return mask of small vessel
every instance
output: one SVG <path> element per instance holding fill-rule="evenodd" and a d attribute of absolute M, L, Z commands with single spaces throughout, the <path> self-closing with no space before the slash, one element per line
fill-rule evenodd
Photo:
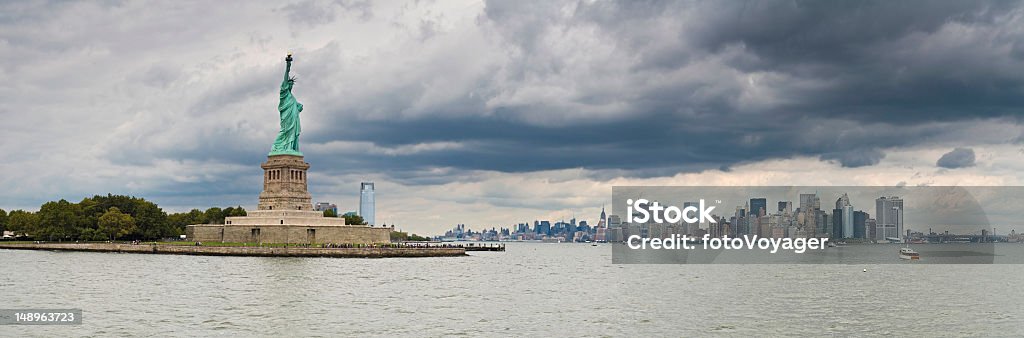
<path fill-rule="evenodd" d="M 900 249 L 899 256 L 900 259 L 911 260 L 919 260 L 920 258 L 919 253 L 912 249 L 908 247 L 905 247 Z"/>

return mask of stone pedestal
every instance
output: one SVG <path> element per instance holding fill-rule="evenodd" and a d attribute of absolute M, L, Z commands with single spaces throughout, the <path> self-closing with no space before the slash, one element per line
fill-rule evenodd
<path fill-rule="evenodd" d="M 304 161 L 301 155 L 268 155 L 268 160 L 260 166 L 264 169 L 264 180 L 263 189 L 259 196 L 258 210 L 248 212 L 247 216 L 235 217 L 227 217 L 224 224 L 210 224 L 190 225 L 186 226 L 186 235 L 190 240 L 212 242 L 281 243 L 303 243 L 307 244 L 328 243 L 358 243 L 365 244 L 386 243 L 390 242 L 390 229 L 369 227 L 361 225 L 346 225 L 343 217 L 324 217 L 322 212 L 313 210 L 306 175 L 310 165 Z"/>
<path fill-rule="evenodd" d="M 266 162 L 261 165 L 264 170 L 264 179 L 263 190 L 259 196 L 258 210 L 290 210 L 313 211 L 311 196 L 308 191 L 307 174 L 310 165 L 304 161 L 302 156 L 292 155 L 271 155 Z"/>

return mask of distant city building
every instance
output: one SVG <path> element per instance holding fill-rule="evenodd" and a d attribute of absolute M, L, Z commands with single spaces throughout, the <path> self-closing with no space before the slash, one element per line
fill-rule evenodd
<path fill-rule="evenodd" d="M 778 202 L 778 212 L 783 213 L 791 214 L 792 212 L 792 202 L 790 201 L 782 201 Z"/>
<path fill-rule="evenodd" d="M 323 212 L 329 210 L 333 211 L 336 216 L 338 211 L 336 205 L 329 202 L 319 202 L 315 205 L 314 210 Z"/>
<path fill-rule="evenodd" d="M 817 221 L 816 222 L 817 226 L 813 234 L 815 236 L 826 236 L 833 231 L 833 224 L 831 215 L 822 210 L 816 210 L 815 213 Z"/>
<path fill-rule="evenodd" d="M 899 197 L 894 196 L 890 197 L 881 197 L 876 200 L 876 211 L 875 215 L 876 225 L 876 240 L 884 240 L 888 238 L 901 238 L 903 230 L 903 216 L 904 212 L 903 207 L 903 200 Z"/>
<path fill-rule="evenodd" d="M 692 234 L 695 228 L 699 228 L 699 224 L 696 222 L 685 222 L 684 220 L 685 224 L 685 228 L 682 232 L 685 234 Z M 699 202 L 683 202 L 683 209 L 690 207 L 699 208 Z"/>
<path fill-rule="evenodd" d="M 607 241 L 607 228 L 605 227 L 597 227 L 595 232 L 595 236 L 594 241 L 601 242 L 603 242 Z"/>
<path fill-rule="evenodd" d="M 548 221 L 542 221 L 538 222 L 535 222 L 535 232 L 540 235 L 550 235 L 551 233 L 551 223 Z"/>
<path fill-rule="evenodd" d="M 867 222 L 870 216 L 868 213 L 859 210 L 854 212 L 853 223 L 854 225 L 853 229 L 854 233 L 853 237 L 860 239 L 868 239 L 867 228 Z"/>
<path fill-rule="evenodd" d="M 802 212 L 806 212 L 807 210 L 820 209 L 820 200 L 816 193 L 814 194 L 799 194 L 800 202 L 799 208 Z"/>
<path fill-rule="evenodd" d="M 374 188 L 374 182 L 362 182 L 360 192 L 360 202 L 359 213 L 367 225 L 375 225 L 375 211 Z"/>
<path fill-rule="evenodd" d="M 608 218 L 608 226 L 611 227 L 621 227 L 622 224 L 620 216 L 616 215 L 609 215 Z"/>
<path fill-rule="evenodd" d="M 854 238 L 854 213 L 853 208 L 846 193 L 844 193 L 836 202 L 834 213 L 834 226 L 836 231 L 833 232 L 835 238 Z"/>
<path fill-rule="evenodd" d="M 799 212 L 797 216 L 798 221 L 796 234 L 790 232 L 788 236 L 799 238 L 809 236 L 813 236 L 817 234 L 826 234 L 826 225 L 824 221 L 824 212 L 820 212 L 820 198 L 816 194 L 800 194 L 800 203 Z"/>
<path fill-rule="evenodd" d="M 843 238 L 843 209 L 837 208 L 833 209 L 833 213 L 831 217 L 833 225 L 833 231 L 831 231 L 830 235 L 832 239 L 838 239 Z"/>
<path fill-rule="evenodd" d="M 750 206 L 749 211 L 750 215 L 755 218 L 763 215 L 767 215 L 767 198 L 752 198 L 749 202 Z"/>
<path fill-rule="evenodd" d="M 608 226 L 607 222 L 607 218 L 604 205 L 603 207 L 602 205 L 602 210 L 600 216 L 598 227 L 606 227 Z"/>

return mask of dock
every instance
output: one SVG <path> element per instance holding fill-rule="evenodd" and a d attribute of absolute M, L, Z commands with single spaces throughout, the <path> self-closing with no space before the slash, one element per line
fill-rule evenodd
<path fill-rule="evenodd" d="M 467 244 L 459 244 L 467 251 L 488 251 L 505 252 L 505 244 L 501 243 L 479 243 L 481 244 L 473 243 L 469 243 Z"/>

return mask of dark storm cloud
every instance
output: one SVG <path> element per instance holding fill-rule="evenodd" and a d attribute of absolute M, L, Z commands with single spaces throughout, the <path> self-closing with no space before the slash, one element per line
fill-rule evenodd
<path fill-rule="evenodd" d="M 885 157 L 885 154 L 881 151 L 873 149 L 867 150 L 855 150 L 839 153 L 829 153 L 821 155 L 821 159 L 836 160 L 844 167 L 856 167 L 869 166 L 877 164 Z"/>
<path fill-rule="evenodd" d="M 364 65 L 337 61 L 346 48 L 336 42 L 305 54 L 295 69 L 302 77 L 295 94 L 312 109 L 304 117 L 332 121 L 306 129 L 303 138 L 307 146 L 337 141 L 354 142 L 390 149 L 440 142 L 459 144 L 457 148 L 418 152 L 374 152 L 367 149 L 313 151 L 322 170 L 336 174 L 382 170 L 384 174 L 409 184 L 433 184 L 456 179 L 466 170 L 525 172 L 570 168 L 602 169 L 642 177 L 728 167 L 767 159 L 812 156 L 848 167 L 875 166 L 886 156 L 882 149 L 959 140 L 961 125 L 995 120 L 1020 125 L 1019 107 L 1024 105 L 1024 66 L 1019 2 L 907 1 L 811 2 L 797 1 L 739 2 L 621 2 L 567 3 L 546 1 L 531 3 L 489 1 L 477 25 L 508 51 L 492 61 L 495 72 L 476 73 L 467 91 L 424 106 L 417 106 L 458 78 L 442 69 L 460 70 L 460 64 L 478 56 L 415 54 L 399 61 L 425 63 L 402 73 L 373 73 L 369 76 L 387 78 L 387 87 L 353 99 L 345 92 L 331 93 L 332 81 L 361 82 L 351 74 Z M 273 91 L 278 70 L 250 69 L 201 93 L 189 108 L 193 116 L 224 109 L 232 103 Z M 203 160 L 220 159 L 237 163 L 262 154 L 266 149 L 249 150 L 253 138 L 238 138 L 252 128 L 226 128 L 224 140 L 168 149 L 162 156 Z M 326 25 L 336 20 L 336 11 L 351 11 L 366 7 L 321 1 L 303 1 L 281 7 L 293 24 Z M 161 83 L 174 76 L 162 66 L 144 72 L 148 83 Z M 452 168 L 450 175 L 422 176 L 429 168 Z M 144 157 L 129 151 L 128 158 Z"/>
<path fill-rule="evenodd" d="M 184 2 L 156 9 L 124 3 L 13 3 L 0 6 L 0 49 L 19 56 L 0 61 L 0 75 L 21 80 L 1 86 L 0 116 L 31 106 L 34 110 L 6 129 L 15 132 L 41 124 L 74 124 L 58 132 L 37 133 L 73 137 L 73 144 L 97 144 L 95 157 L 123 165 L 151 166 L 162 161 L 222 162 L 242 166 L 256 166 L 268 151 L 277 122 L 274 108 L 281 69 L 279 48 L 296 47 L 297 98 L 304 104 L 302 147 L 324 174 L 376 173 L 409 184 L 435 184 L 465 179 L 471 171 L 530 172 L 571 168 L 600 169 L 592 175 L 658 176 L 713 169 L 727 170 L 743 163 L 808 156 L 850 167 L 877 165 L 889 149 L 933 144 L 994 144 L 1020 141 L 1019 132 L 1008 138 L 978 128 L 995 125 L 1020 127 L 1024 97 L 1024 7 L 1020 2 L 920 1 L 708 1 L 490 2 L 465 25 L 423 3 L 403 5 L 396 12 L 378 11 L 387 4 L 357 1 L 297 1 L 222 8 Z M 32 152 L 3 154 L 12 160 L 70 147 L 48 139 L 30 144 Z M 93 131 L 109 138 L 77 136 L 76 129 Z M 245 193 L 232 187 L 223 194 Z M 209 182 L 234 178 L 210 177 Z"/>
<path fill-rule="evenodd" d="M 877 164 L 886 154 L 876 149 L 914 144 L 914 140 L 938 139 L 944 136 L 947 129 L 956 127 L 945 124 L 911 125 L 906 127 L 891 125 L 862 125 L 857 122 L 827 121 L 792 121 L 753 128 L 736 128 L 677 126 L 661 125 L 658 118 L 627 120 L 612 124 L 590 125 L 583 127 L 546 127 L 507 121 L 494 121 L 486 118 L 436 119 L 429 120 L 372 122 L 362 122 L 359 128 L 348 130 L 347 138 L 368 141 L 385 146 L 398 146 L 420 142 L 464 142 L 469 145 L 462 148 L 395 156 L 361 152 L 328 158 L 322 170 L 345 172 L 386 168 L 399 179 L 411 179 L 405 183 L 415 184 L 418 170 L 425 165 L 473 170 L 494 170 L 506 172 L 522 172 L 580 167 L 605 170 L 622 169 L 616 173 L 637 177 L 669 176 L 678 173 L 730 167 L 724 165 L 795 156 L 818 156 L 826 160 L 836 160 L 844 167 L 857 167 Z M 457 180 L 460 175 L 452 175 L 448 179 Z M 438 178 L 434 177 L 426 182 L 436 182 Z M 321 159 L 330 154 L 318 154 Z"/>
<path fill-rule="evenodd" d="M 1019 2 L 912 1 L 808 2 L 801 1 L 668 3 L 662 2 L 611 2 L 577 3 L 571 15 L 562 15 L 565 3 L 543 2 L 528 5 L 498 1 L 488 3 L 484 18 L 519 53 L 504 66 L 513 82 L 527 78 L 546 78 L 594 90 L 563 99 L 572 103 L 625 101 L 625 108 L 614 116 L 591 119 L 578 112 L 537 102 L 483 108 L 481 101 L 454 102 L 410 119 L 395 121 L 360 121 L 358 130 L 345 131 L 345 138 L 392 146 L 441 141 L 473 143 L 469 148 L 388 158 L 366 155 L 345 164 L 358 168 L 386 167 L 401 170 L 432 166 L 517 172 L 578 167 L 597 169 L 627 169 L 637 175 L 720 168 L 744 162 L 796 156 L 815 156 L 851 167 L 875 165 L 886 156 L 881 149 L 956 140 L 961 125 L 996 120 L 1020 125 L 1020 106 L 1024 105 L 1024 67 L 1019 52 L 1024 36 L 1017 27 L 1021 14 Z M 617 59 L 608 63 L 564 58 L 589 53 L 567 54 L 560 46 L 575 43 L 574 29 L 594 31 L 593 35 L 638 60 L 625 72 L 598 79 Z M 411 87 L 382 98 L 394 110 L 419 99 L 423 88 Z M 770 96 L 748 99 L 747 77 L 762 77 Z M 642 83 L 676 72 L 690 73 L 659 86 L 631 89 L 631 78 Z M 327 129 L 310 139 L 323 142 L 344 131 Z M 591 72 L 570 73 L 576 62 L 590 62 Z M 480 110 L 470 117 L 451 117 L 450 110 Z M 716 68 L 700 74 L 702 62 Z M 579 113 L 567 121 L 557 117 Z"/>
<path fill-rule="evenodd" d="M 938 159 L 936 165 L 943 168 L 953 169 L 960 168 L 975 166 L 975 154 L 972 148 L 956 148 L 945 154 Z"/>

